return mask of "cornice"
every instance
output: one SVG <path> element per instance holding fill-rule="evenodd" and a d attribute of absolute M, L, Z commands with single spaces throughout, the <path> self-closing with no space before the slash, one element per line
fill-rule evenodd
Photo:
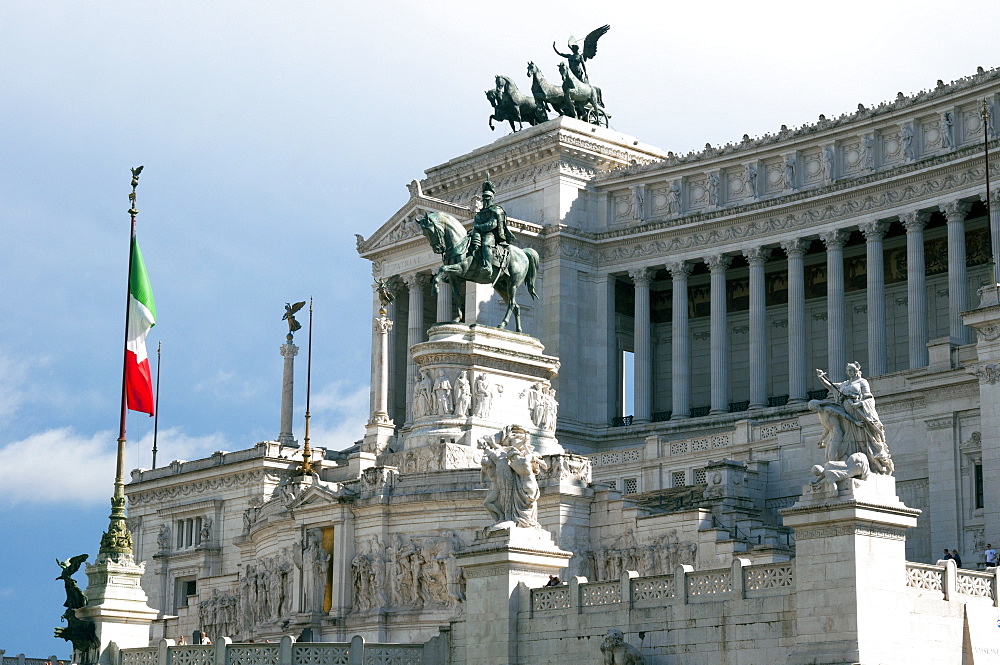
<path fill-rule="evenodd" d="M 783 125 L 780 131 L 753 138 L 745 135 L 739 143 L 729 143 L 718 147 L 706 144 L 706 149 L 677 156 L 670 152 L 665 160 L 649 164 L 629 165 L 598 175 L 595 184 L 600 184 L 607 180 L 626 179 L 634 175 L 645 175 L 672 168 L 696 165 L 703 169 L 708 167 L 706 162 L 739 155 L 743 156 L 762 149 L 769 150 L 779 148 L 778 152 L 799 148 L 804 141 L 814 142 L 825 135 L 839 135 L 846 129 L 871 131 L 875 127 L 864 127 L 878 121 L 891 120 L 895 115 L 907 117 L 911 114 L 927 113 L 939 102 L 949 97 L 959 96 L 977 87 L 1000 81 L 1000 68 L 994 68 L 987 71 L 981 69 L 976 74 L 955 80 L 948 84 L 939 81 L 935 88 L 923 90 L 911 96 L 899 95 L 894 99 L 869 108 L 862 105 L 853 113 L 844 113 L 833 119 L 827 119 L 822 115 L 816 123 L 809 123 L 790 129 Z"/>

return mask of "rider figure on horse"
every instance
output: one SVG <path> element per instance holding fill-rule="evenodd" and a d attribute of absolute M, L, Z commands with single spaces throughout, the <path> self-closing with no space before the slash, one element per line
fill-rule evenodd
<path fill-rule="evenodd" d="M 493 184 L 488 180 L 483 183 L 482 188 L 483 207 L 475 216 L 472 228 L 469 232 L 470 241 L 469 246 L 469 252 L 474 258 L 478 258 L 478 266 L 488 274 L 492 272 L 491 265 L 497 246 L 505 247 L 515 242 L 514 234 L 508 229 L 506 214 L 502 207 L 492 202 L 495 191 Z M 503 270 L 502 262 L 498 262 Z"/>

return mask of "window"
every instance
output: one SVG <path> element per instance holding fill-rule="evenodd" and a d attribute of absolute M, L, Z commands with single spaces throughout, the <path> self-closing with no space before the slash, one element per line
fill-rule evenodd
<path fill-rule="evenodd" d="M 623 482 L 624 489 L 623 494 L 634 494 L 638 492 L 638 485 L 637 478 L 624 478 Z"/>
<path fill-rule="evenodd" d="M 673 487 L 682 487 L 687 485 L 686 478 L 686 471 L 673 471 L 672 474 L 672 483 Z"/>
<path fill-rule="evenodd" d="M 180 550 L 198 546 L 201 543 L 202 517 L 177 520 L 176 527 L 176 549 Z"/>
<path fill-rule="evenodd" d="M 984 508 L 984 485 L 983 466 L 980 462 L 974 465 L 974 505 L 976 509 L 980 509 Z"/>
<path fill-rule="evenodd" d="M 694 469 L 694 484 L 707 484 L 707 479 L 706 468 Z"/>
<path fill-rule="evenodd" d="M 189 599 L 197 595 L 197 579 L 191 575 L 186 577 L 180 577 L 176 578 L 175 583 L 174 605 L 176 614 L 177 608 L 188 607 L 190 605 L 197 607 L 197 600 L 192 600 L 189 604 Z"/>

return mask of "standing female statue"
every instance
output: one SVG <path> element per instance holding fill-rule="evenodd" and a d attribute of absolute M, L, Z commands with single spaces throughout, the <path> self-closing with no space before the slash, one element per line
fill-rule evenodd
<path fill-rule="evenodd" d="M 847 364 L 846 371 L 848 379 L 842 382 L 833 383 L 822 370 L 816 369 L 818 378 L 830 391 L 833 397 L 823 400 L 810 400 L 808 407 L 817 413 L 825 430 L 819 442 L 819 447 L 825 447 L 828 461 L 842 462 L 855 453 L 863 453 L 868 457 L 872 470 L 879 474 L 892 475 L 894 467 L 886 442 L 884 427 L 875 408 L 875 402 L 868 381 L 861 376 L 860 364 L 856 362 Z"/>

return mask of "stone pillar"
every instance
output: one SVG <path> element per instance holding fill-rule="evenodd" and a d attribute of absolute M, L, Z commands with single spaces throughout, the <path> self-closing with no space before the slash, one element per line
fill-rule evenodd
<path fill-rule="evenodd" d="M 825 233 L 820 236 L 827 249 L 828 351 L 828 365 L 827 372 L 831 381 L 839 381 L 845 378 L 846 353 L 843 248 L 846 241 L 846 235 L 841 229 Z"/>
<path fill-rule="evenodd" d="M 1000 191 L 992 189 L 990 193 L 990 199 L 988 202 L 985 193 L 980 195 L 981 200 L 988 205 L 989 213 L 989 223 L 991 242 L 991 255 L 994 259 L 993 266 L 993 274 L 992 278 L 995 283 L 1000 284 Z"/>
<path fill-rule="evenodd" d="M 731 263 L 731 257 L 721 254 L 704 258 L 711 273 L 710 310 L 710 348 L 711 414 L 729 413 L 729 360 L 728 356 L 726 271 Z"/>
<path fill-rule="evenodd" d="M 749 409 L 764 408 L 768 406 L 768 344 L 766 318 L 765 279 L 765 263 L 770 254 L 770 249 L 756 247 L 742 251 L 749 264 L 749 363 L 750 374 Z"/>
<path fill-rule="evenodd" d="M 412 423 L 413 419 L 412 408 L 412 400 L 414 385 L 414 380 L 417 374 L 417 369 L 409 350 L 414 345 L 422 341 L 425 333 L 423 321 L 423 286 L 428 282 L 428 276 L 420 273 L 412 273 L 403 276 L 403 280 L 408 289 L 409 295 L 408 305 L 409 305 L 407 336 L 406 408 L 406 424 Z"/>
<path fill-rule="evenodd" d="M 907 300 L 909 367 L 914 369 L 928 366 L 928 353 L 927 344 L 929 340 L 926 287 L 926 276 L 924 246 L 924 230 L 929 214 L 918 211 L 902 213 L 899 217 L 906 230 L 907 238 Z"/>
<path fill-rule="evenodd" d="M 688 279 L 693 266 L 688 262 L 682 261 L 666 266 L 672 277 L 672 411 L 671 420 L 687 419 L 690 415 L 690 358 L 688 308 Z"/>
<path fill-rule="evenodd" d="M 438 284 L 436 322 L 452 322 L 454 318 L 454 313 L 452 284 L 445 280 L 449 278 L 445 278 Z"/>
<path fill-rule="evenodd" d="M 394 323 L 387 317 L 385 308 L 380 310 L 373 323 L 373 328 L 379 344 L 373 350 L 377 365 L 377 370 L 372 391 L 375 398 L 375 403 L 366 428 L 366 433 L 362 443 L 362 451 L 376 454 L 380 454 L 388 445 L 394 433 L 394 424 L 388 413 L 388 396 L 389 382 L 388 361 L 389 335 Z"/>
<path fill-rule="evenodd" d="M 964 220 L 967 209 L 965 202 L 955 201 L 939 206 L 940 211 L 945 214 L 947 221 L 948 251 L 949 334 L 957 344 L 966 344 L 969 340 L 969 335 L 962 321 L 961 313 L 968 308 L 967 267 Z"/>
<path fill-rule="evenodd" d="M 795 530 L 796 555 L 793 561 L 796 590 L 795 642 L 786 661 L 791 665 L 812 665 L 818 663 L 898 663 L 900 647 L 910 635 L 909 612 L 885 610 L 906 606 L 905 530 L 915 525 L 920 511 L 905 506 L 895 494 L 895 478 L 872 473 L 866 481 L 847 479 L 834 490 L 806 484 L 798 503 L 780 511 L 785 525 Z"/>
<path fill-rule="evenodd" d="M 398 369 L 396 365 L 396 356 L 397 340 L 400 330 L 397 328 L 388 334 L 387 362 L 389 378 L 388 411 L 390 415 L 397 414 L 399 396 L 398 393 Z M 386 315 L 390 321 L 396 322 L 399 309 L 397 303 L 401 290 L 398 283 L 395 279 L 393 292 L 397 299 L 388 304 Z M 373 330 L 373 335 L 377 334 Z"/>
<path fill-rule="evenodd" d="M 983 434 L 981 447 L 984 484 L 984 510 L 985 540 L 996 545 L 1000 539 L 1000 439 L 994 434 L 1000 431 L 1000 286 L 989 285 L 979 289 L 980 307 L 966 314 L 964 318 L 966 324 L 974 328 L 977 336 L 977 361 L 973 371 L 979 378 L 979 396 L 980 430 Z"/>
<path fill-rule="evenodd" d="M 804 254 L 809 242 L 802 239 L 794 239 L 781 244 L 787 256 L 788 268 L 788 349 L 789 403 L 801 403 L 806 401 L 808 388 L 807 375 L 806 321 L 805 300 Z"/>
<path fill-rule="evenodd" d="M 474 324 L 481 325 L 490 325 L 490 321 L 487 318 L 486 313 L 487 307 L 492 299 L 494 292 L 492 285 L 488 284 L 480 284 L 467 281 L 465 284 L 466 292 L 464 314 L 464 322 L 470 325 Z M 501 321 L 494 321 L 493 324 L 497 324 Z"/>
<path fill-rule="evenodd" d="M 278 442 L 285 445 L 295 445 L 293 434 L 293 401 L 294 379 L 294 359 L 300 349 L 289 340 L 278 349 L 284 359 L 282 386 L 282 393 L 280 419 L 280 432 L 277 438 Z"/>
<path fill-rule="evenodd" d="M 863 224 L 859 227 L 866 239 L 866 247 L 867 267 L 866 271 L 868 364 L 867 372 L 869 376 L 879 376 L 888 373 L 887 355 L 883 239 L 886 228 L 885 222 L 877 220 Z"/>
<path fill-rule="evenodd" d="M 566 567 L 571 554 L 555 547 L 551 534 L 541 529 L 513 527 L 508 529 L 489 529 L 484 536 L 481 531 L 475 542 L 456 555 L 467 581 L 464 611 L 465 621 L 466 662 L 481 665 L 509 665 L 526 662 L 519 657 L 518 613 L 530 611 L 531 588 L 543 587 L 551 575 L 557 574 Z"/>
<path fill-rule="evenodd" d="M 656 271 L 651 267 L 628 271 L 635 288 L 634 323 L 633 343 L 634 347 L 634 422 L 649 422 L 651 418 L 651 374 L 652 368 L 650 306 L 650 291 L 649 286 Z"/>

